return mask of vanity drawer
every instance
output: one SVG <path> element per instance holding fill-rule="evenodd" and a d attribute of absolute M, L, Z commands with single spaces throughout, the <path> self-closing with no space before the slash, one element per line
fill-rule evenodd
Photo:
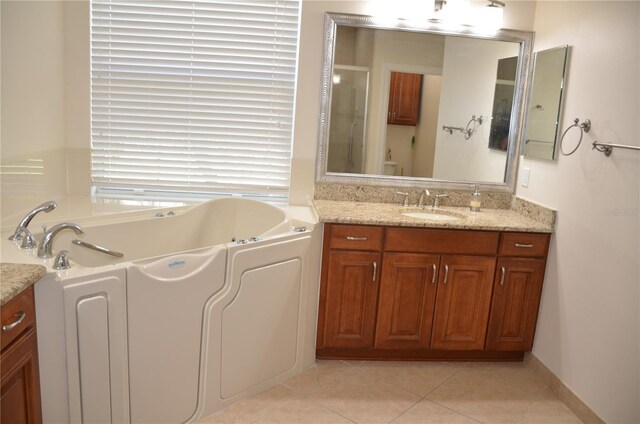
<path fill-rule="evenodd" d="M 422 253 L 449 254 L 495 255 L 498 249 L 499 232 L 477 231 L 441 230 L 406 228 L 388 228 L 386 233 L 385 246 L 385 251 L 394 251 Z"/>
<path fill-rule="evenodd" d="M 26 329 L 35 325 L 35 309 L 33 287 L 29 287 L 28 289 L 18 295 L 3 306 L 1 312 L 1 324 L 0 349 L 4 349 L 7 346 L 18 336 L 23 333 Z"/>
<path fill-rule="evenodd" d="M 507 232 L 502 233 L 500 245 L 499 255 L 504 256 L 533 257 L 542 257 L 546 256 L 548 248 L 550 236 L 549 234 L 523 233 L 512 233 Z"/>
<path fill-rule="evenodd" d="M 347 225 L 331 224 L 329 228 L 330 230 L 330 248 L 335 249 L 364 250 L 380 250 L 382 246 L 383 228 L 377 226 Z"/>

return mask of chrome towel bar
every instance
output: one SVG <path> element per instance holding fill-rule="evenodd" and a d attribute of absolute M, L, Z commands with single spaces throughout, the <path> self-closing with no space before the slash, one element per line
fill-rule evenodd
<path fill-rule="evenodd" d="M 613 148 L 619 148 L 633 150 L 640 150 L 640 146 L 633 146 L 617 144 L 603 143 L 596 141 L 592 142 L 592 148 L 600 152 L 604 153 L 605 156 L 608 157 L 611 155 Z"/>

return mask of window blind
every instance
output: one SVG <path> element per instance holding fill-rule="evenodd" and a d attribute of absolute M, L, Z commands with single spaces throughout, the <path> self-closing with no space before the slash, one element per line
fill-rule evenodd
<path fill-rule="evenodd" d="M 98 190 L 129 190 L 135 192 L 241 193 L 274 196 L 287 196 L 289 182 L 299 15 L 299 0 L 163 1 L 129 1 L 91 0 L 91 106 L 92 180 Z"/>

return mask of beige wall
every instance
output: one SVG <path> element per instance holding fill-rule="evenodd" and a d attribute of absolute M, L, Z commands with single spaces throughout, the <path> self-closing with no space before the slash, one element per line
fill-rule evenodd
<path fill-rule="evenodd" d="M 435 146 L 438 129 L 437 123 L 438 119 L 440 101 L 441 83 L 441 76 L 431 75 L 426 75 L 423 81 L 420 124 L 416 128 L 416 143 L 413 164 L 412 175 L 418 177 L 425 177 L 432 178 L 433 172 L 435 153 Z"/>
<path fill-rule="evenodd" d="M 558 209 L 558 224 L 552 241 L 533 353 L 588 405 L 608 423 L 640 423 L 640 225 L 640 151 L 615 150 L 610 158 L 592 150 L 590 144 L 594 139 L 605 142 L 640 145 L 640 2 L 611 1 L 559 2 L 543 1 L 538 4 L 535 21 L 536 51 L 567 44 L 571 46 L 564 111 L 560 121 L 562 130 L 570 125 L 575 117 L 592 119 L 592 128 L 575 154 L 567 157 L 561 155 L 553 162 L 523 159 L 521 167 L 531 168 L 529 188 L 518 185 L 517 195 Z M 575 130 L 566 136 L 572 147 L 577 140 Z"/>
<path fill-rule="evenodd" d="M 64 81 L 63 3 L 55 1 L 2 1 L 1 42 L 1 78 L 2 96 L 1 119 L 2 123 L 1 138 L 1 151 L 3 159 L 21 158 L 35 152 L 60 148 L 65 146 Z"/>

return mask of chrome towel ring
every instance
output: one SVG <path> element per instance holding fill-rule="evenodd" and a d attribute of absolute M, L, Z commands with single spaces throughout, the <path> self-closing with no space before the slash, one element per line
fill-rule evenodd
<path fill-rule="evenodd" d="M 574 119 L 574 124 L 568 127 L 563 133 L 560 140 L 560 149 L 561 153 L 565 156 L 569 156 L 573 154 L 579 147 L 582 141 L 584 133 L 589 133 L 591 126 L 591 122 L 588 118 L 580 124 L 578 117 Z M 568 131 L 574 127 L 580 128 L 580 137 L 578 142 L 575 148 L 568 153 L 565 153 L 563 146 L 563 141 Z"/>

